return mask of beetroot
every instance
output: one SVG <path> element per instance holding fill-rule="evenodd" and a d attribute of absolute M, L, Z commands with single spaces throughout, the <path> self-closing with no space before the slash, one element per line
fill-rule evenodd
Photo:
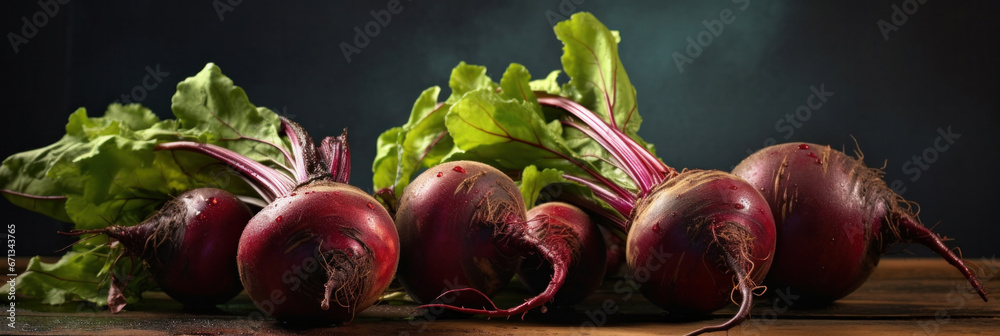
<path fill-rule="evenodd" d="M 702 329 L 696 332 L 708 332 L 728 329 L 742 321 L 749 312 L 753 290 L 763 279 L 769 267 L 775 244 L 774 222 L 768 204 L 753 187 L 741 179 L 727 172 L 691 170 L 683 173 L 661 184 L 646 198 L 637 204 L 632 226 L 629 230 L 626 257 L 634 279 L 641 284 L 640 290 L 654 303 L 672 312 L 704 314 L 721 308 L 730 302 L 732 292 L 738 289 L 741 310 L 729 321 L 721 325 Z"/>
<path fill-rule="evenodd" d="M 397 278 L 408 294 L 419 303 L 429 303 L 446 291 L 459 288 L 474 288 L 488 296 L 494 295 L 510 281 L 520 261 L 520 255 L 515 237 L 522 234 L 525 218 L 525 209 L 522 198 L 512 180 L 495 169 L 479 163 L 458 161 L 437 166 L 422 173 L 406 188 L 401 196 L 395 219 L 396 226 L 400 239 L 401 256 L 397 273 Z M 459 293 L 450 304 L 465 306 L 487 306 L 481 296 Z"/>
<path fill-rule="evenodd" d="M 529 231 L 550 234 L 558 234 L 564 236 L 564 250 L 560 251 L 565 257 L 572 260 L 566 272 L 568 275 L 566 281 L 558 290 L 553 298 L 553 304 L 559 306 L 569 306 L 581 301 L 600 287 L 607 268 L 607 250 L 604 239 L 597 225 L 591 221 L 589 215 L 573 205 L 560 202 L 549 202 L 537 206 L 528 211 L 527 216 L 533 220 L 528 221 Z M 529 255 L 522 262 L 517 271 L 518 280 L 532 293 L 542 293 L 548 286 L 554 273 L 553 266 L 537 255 Z"/>
<path fill-rule="evenodd" d="M 688 171 L 681 173 L 659 161 L 648 149 L 580 104 L 568 98 L 535 92 L 541 105 L 560 109 L 577 118 L 561 123 L 581 131 L 605 148 L 614 159 L 613 163 L 628 174 L 637 190 L 633 192 L 607 182 L 591 171 L 590 177 L 564 176 L 569 180 L 588 186 L 596 196 L 619 212 L 604 216 L 614 223 L 621 216 L 631 220 L 617 227 L 627 233 L 626 259 L 635 280 L 643 284 L 641 290 L 650 301 L 673 312 L 686 313 L 706 313 L 722 307 L 734 297 L 731 293 L 735 290 L 739 293 L 740 309 L 735 316 L 723 324 L 698 329 L 695 333 L 730 329 L 747 318 L 752 301 L 753 290 L 767 272 L 774 254 L 775 242 L 774 219 L 761 193 L 737 176 L 719 171 Z M 592 205 L 589 209 L 601 209 Z"/>
<path fill-rule="evenodd" d="M 271 144 L 285 152 L 288 172 L 282 172 L 223 148 L 211 145 L 188 142 L 176 142 L 157 145 L 160 150 L 188 150 L 202 153 L 220 160 L 239 170 L 269 204 L 251 219 L 240 239 L 237 257 L 240 278 L 250 297 L 263 312 L 281 321 L 296 324 L 324 325 L 350 322 L 356 314 L 374 303 L 391 282 L 399 257 L 399 240 L 388 212 L 372 197 L 348 184 L 350 154 L 345 134 L 339 137 L 327 137 L 317 149 L 308 133 L 299 125 L 282 117 L 284 132 L 292 146 L 291 151 L 285 151 L 282 146 Z"/>
<path fill-rule="evenodd" d="M 564 284 L 574 259 L 575 246 L 580 245 L 579 237 L 572 234 L 558 221 L 550 221 L 548 215 L 527 220 L 523 198 L 511 178 L 490 166 L 472 161 L 456 161 L 438 165 L 419 175 L 403 192 L 396 215 L 396 223 L 403 252 L 397 277 L 408 294 L 427 308 L 446 308 L 457 312 L 498 316 L 509 316 L 526 313 L 530 310 L 550 302 Z M 553 268 L 546 285 L 539 294 L 510 309 L 499 309 L 489 299 L 511 280 L 523 256 L 534 254 Z"/>
<path fill-rule="evenodd" d="M 104 234 L 123 245 L 123 256 L 139 257 L 148 267 L 155 281 L 164 292 L 172 298 L 188 306 L 209 306 L 223 303 L 236 296 L 242 289 L 236 265 L 236 252 L 241 233 L 253 214 L 247 205 L 227 191 L 213 188 L 201 188 L 188 191 L 169 201 L 157 212 L 141 224 L 128 227 L 114 225 L 98 230 L 74 231 L 74 234 L 94 233 Z M 119 312 L 126 304 L 117 280 L 112 278 L 112 288 L 109 294 L 108 302 L 112 312 Z"/>
<path fill-rule="evenodd" d="M 293 193 L 275 200 L 254 217 L 247 226 L 240 241 L 238 258 L 240 275 L 248 293 L 263 311 L 280 320 L 301 324 L 350 321 L 357 312 L 373 304 L 388 285 L 395 271 L 399 245 L 390 215 L 373 198 L 357 188 L 344 184 L 321 180 L 296 188 Z"/>
<path fill-rule="evenodd" d="M 964 275 L 985 301 L 987 296 L 979 281 L 960 259 L 945 246 L 940 237 L 924 227 L 911 209 L 912 204 L 893 192 L 882 179 L 883 174 L 880 170 L 867 167 L 860 158 L 856 159 L 829 147 L 806 143 L 787 143 L 764 148 L 744 160 L 733 171 L 760 190 L 769 203 L 776 219 L 778 240 L 775 258 L 766 282 L 800 296 L 803 304 L 824 304 L 841 298 L 853 292 L 868 278 L 889 246 L 898 242 L 912 242 L 927 246 L 951 263 Z"/>

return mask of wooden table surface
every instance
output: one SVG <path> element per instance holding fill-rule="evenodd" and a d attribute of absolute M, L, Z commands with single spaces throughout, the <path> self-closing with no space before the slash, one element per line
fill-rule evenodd
<path fill-rule="evenodd" d="M 415 305 L 405 300 L 393 300 L 372 307 L 360 314 L 353 323 L 343 326 L 308 329 L 288 329 L 270 320 L 254 319 L 255 307 L 246 295 L 242 294 L 215 312 L 199 314 L 184 311 L 181 306 L 161 293 L 147 293 L 142 302 L 128 306 L 125 312 L 113 315 L 80 303 L 49 307 L 25 298 L 18 299 L 16 330 L 5 326 L 1 334 L 27 334 L 172 335 L 286 334 L 307 335 L 350 334 L 416 335 L 453 334 L 478 335 L 496 334 L 513 335 L 561 335 L 682 334 L 703 326 L 722 322 L 736 311 L 733 304 L 709 316 L 694 319 L 672 316 L 646 301 L 639 293 L 629 296 L 616 292 L 613 285 L 620 280 L 612 279 L 598 292 L 571 310 L 549 310 L 546 314 L 534 313 L 522 319 L 449 318 L 430 315 L 412 318 Z M 958 272 L 941 259 L 884 259 L 873 275 L 858 291 L 828 307 L 807 309 L 787 309 L 786 301 L 794 301 L 794 293 L 785 297 L 761 297 L 755 302 L 751 319 L 730 331 L 728 335 L 953 335 L 1000 335 L 1000 294 L 988 303 L 982 302 Z M 970 259 L 978 266 L 987 292 L 996 293 L 1000 288 L 1000 264 L 996 260 Z M 515 304 L 527 294 L 517 286 L 512 286 L 497 297 L 498 306 Z"/>

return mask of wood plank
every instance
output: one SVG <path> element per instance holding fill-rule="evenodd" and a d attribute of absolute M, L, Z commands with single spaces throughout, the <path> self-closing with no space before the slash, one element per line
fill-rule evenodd
<path fill-rule="evenodd" d="M 716 322 L 714 321 L 672 322 L 613 322 L 599 328 L 587 326 L 521 321 L 517 319 L 486 321 L 479 319 L 463 319 L 441 320 L 422 324 L 398 320 L 373 322 L 360 320 L 341 327 L 305 329 L 288 329 L 269 321 L 251 321 L 236 319 L 214 319 L 210 321 L 198 319 L 92 317 L 69 316 L 48 318 L 38 317 L 28 317 L 23 320 L 29 326 L 11 334 L 144 335 L 186 334 L 191 335 L 248 334 L 342 335 L 379 334 L 415 335 L 452 334 L 481 335 L 490 334 L 523 335 L 620 335 L 625 333 L 639 335 L 682 334 Z M 798 319 L 792 320 L 775 319 L 756 323 L 747 323 L 729 331 L 729 335 L 775 335 L 779 334 L 796 335 L 876 335 L 895 334 L 918 335 L 995 335 L 1000 328 L 1000 318 L 965 319 L 843 320 Z"/>
<path fill-rule="evenodd" d="M 614 288 L 621 279 L 611 279 L 601 290 L 570 310 L 551 309 L 545 314 L 535 312 L 520 319 L 453 318 L 431 314 L 414 317 L 415 304 L 406 300 L 395 300 L 368 308 L 349 326 L 303 330 L 285 330 L 271 321 L 253 319 L 256 308 L 244 293 L 209 314 L 184 311 L 182 306 L 159 292 L 147 293 L 142 302 L 128 306 L 125 312 L 113 315 L 83 303 L 70 304 L 54 307 L 23 298 L 18 301 L 18 331 L 30 333 L 89 333 L 109 335 L 133 335 L 169 333 L 209 334 L 224 333 L 295 333 L 299 334 L 366 333 L 436 334 L 441 333 L 489 334 L 615 334 L 623 332 L 643 334 L 688 332 L 698 327 L 722 322 L 736 311 L 735 304 L 710 315 L 691 318 L 669 314 L 648 301 L 637 291 L 630 295 Z M 867 283 L 849 296 L 827 307 L 808 309 L 786 309 L 785 301 L 778 298 L 759 297 L 753 309 L 751 319 L 729 334 L 735 335 L 778 334 L 871 334 L 888 333 L 929 334 L 938 333 L 989 334 L 1000 329 L 1000 297 L 986 304 L 970 291 L 967 283 L 956 270 L 940 259 L 885 259 Z M 1000 287 L 1000 263 L 988 260 L 980 263 L 985 286 L 989 291 Z M 513 306 L 529 295 L 515 283 L 495 298 L 499 306 Z"/>

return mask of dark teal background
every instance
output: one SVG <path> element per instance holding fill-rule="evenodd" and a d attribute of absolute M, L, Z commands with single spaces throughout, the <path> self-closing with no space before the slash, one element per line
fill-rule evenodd
<path fill-rule="evenodd" d="M 280 2 L 243 1 L 220 17 L 210 1 L 70 2 L 15 53 L 8 43 L 4 45 L 3 100 L 5 123 L 1 156 L 56 142 L 69 113 L 81 105 L 97 116 L 110 103 L 142 83 L 148 65 L 169 73 L 141 102 L 167 118 L 174 85 L 212 61 L 247 92 L 253 103 L 271 108 L 306 126 L 316 138 L 350 129 L 353 154 L 352 184 L 371 190 L 371 165 L 379 132 L 405 122 L 412 102 L 423 89 L 436 84 L 446 88 L 450 69 L 460 61 L 485 65 L 497 81 L 509 62 L 523 63 L 538 78 L 560 67 L 561 43 L 554 37 L 548 17 L 565 12 L 590 11 L 612 29 L 621 31 L 620 55 L 636 89 L 644 123 L 640 135 L 656 145 L 663 160 L 674 167 L 729 169 L 767 141 L 809 141 L 852 150 L 856 138 L 870 166 L 885 166 L 887 182 L 899 181 L 906 197 L 921 204 L 921 219 L 955 241 L 967 257 L 995 256 L 999 229 L 990 211 L 997 207 L 997 120 L 997 4 L 985 1 L 955 2 L 928 0 L 885 40 L 876 22 L 892 21 L 893 7 L 905 1 L 750 1 L 746 11 L 730 0 L 700 1 L 401 1 L 402 10 L 347 63 L 339 45 L 354 40 L 355 30 L 374 20 L 369 12 L 385 10 L 388 1 Z M 48 254 L 70 242 L 53 232 L 68 227 L 3 202 L 4 221 L 19 226 L 19 254 Z M 706 28 L 702 21 L 717 19 L 728 8 L 735 18 L 681 73 L 673 60 Z M 4 1 L 0 25 L 4 33 L 21 32 L 21 18 L 41 11 L 37 1 Z M 797 128 L 778 122 L 806 103 L 813 85 L 834 93 Z M 925 171 L 905 163 L 933 146 L 939 130 L 949 128 L 960 136 L 929 165 Z M 928 255 L 927 249 L 910 246 L 917 255 Z"/>

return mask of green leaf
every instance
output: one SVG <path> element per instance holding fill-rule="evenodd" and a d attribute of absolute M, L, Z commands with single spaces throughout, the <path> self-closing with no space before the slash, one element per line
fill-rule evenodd
<path fill-rule="evenodd" d="M 181 123 L 185 135 L 197 138 L 198 142 L 214 144 L 234 151 L 260 162 L 279 160 L 286 163 L 279 149 L 274 146 L 283 144 L 280 134 L 281 124 L 279 115 L 265 108 L 258 108 L 251 103 L 243 89 L 235 85 L 231 79 L 222 74 L 220 68 L 210 62 L 198 75 L 188 78 L 178 84 L 176 93 L 172 98 L 171 110 Z"/>
<path fill-rule="evenodd" d="M 543 168 L 554 168 L 582 175 L 587 173 L 567 159 L 579 160 L 561 138 L 562 128 L 558 120 L 546 124 L 532 103 L 513 99 L 505 99 L 490 89 L 481 89 L 467 94 L 450 109 L 446 118 L 447 128 L 458 149 L 486 159 L 486 163 L 493 165 L 502 170 L 513 170 L 520 171 L 525 167 L 533 164 Z M 450 161 L 454 159 L 450 156 L 444 160 Z"/>
<path fill-rule="evenodd" d="M 536 166 L 531 165 L 523 169 L 521 174 L 519 187 L 526 205 L 530 208 L 534 206 L 544 188 L 552 184 L 567 182 L 563 177 L 562 172 L 556 169 L 546 169 L 539 171 Z"/>
<path fill-rule="evenodd" d="M 543 79 L 534 80 L 529 83 L 530 88 L 535 91 L 543 91 L 552 94 L 557 95 L 561 93 L 561 88 L 557 80 L 562 71 L 559 70 L 552 71 Z"/>
<path fill-rule="evenodd" d="M 408 130 L 431 113 L 435 111 L 438 102 L 438 98 L 441 90 L 439 86 L 433 86 L 423 91 L 414 104 L 411 110 L 410 118 L 406 124 L 402 126 L 404 129 Z"/>
<path fill-rule="evenodd" d="M 467 64 L 463 61 L 453 69 L 449 81 L 449 86 L 452 91 L 451 95 L 446 102 L 450 104 L 455 102 L 462 98 L 466 93 L 485 88 L 496 89 L 498 86 L 486 74 L 486 67 L 482 66 L 472 65 Z"/>
<path fill-rule="evenodd" d="M 418 170 L 436 165 L 444 161 L 456 149 L 445 124 L 445 117 L 452 105 L 463 97 L 467 93 L 481 89 L 496 90 L 499 86 L 486 75 L 486 67 L 471 65 L 462 62 L 452 70 L 449 85 L 452 91 L 451 96 L 439 107 L 437 101 L 441 89 L 436 86 L 425 90 L 415 102 L 407 123 L 397 128 L 393 128 L 382 133 L 378 140 L 376 157 L 373 163 L 373 182 L 375 190 L 391 187 L 399 195 L 409 183 L 411 178 Z"/>
<path fill-rule="evenodd" d="M 617 33 L 609 30 L 591 14 L 582 12 L 572 15 L 570 19 L 558 23 L 554 28 L 557 38 L 564 43 L 563 54 L 561 61 L 570 81 L 564 86 L 563 91 L 570 98 L 588 108 L 607 122 L 614 120 L 616 127 L 635 139 L 642 120 L 638 113 L 636 99 L 636 91 L 630 82 L 619 57 L 617 48 L 620 37 Z"/>
<path fill-rule="evenodd" d="M 77 300 L 92 302 L 100 306 L 107 306 L 107 293 L 110 285 L 109 278 L 112 271 L 123 281 L 129 273 L 134 275 L 128 279 L 124 294 L 130 304 L 141 300 L 141 293 L 156 287 L 142 265 L 134 265 L 129 258 L 122 258 L 113 266 L 107 256 L 120 254 L 120 248 L 114 249 L 107 246 L 100 246 L 83 252 L 69 251 L 55 263 L 43 263 L 38 256 L 31 259 L 26 269 L 15 281 L 16 290 L 19 296 L 38 298 L 45 304 L 58 305 Z M 10 282 L 1 287 L 4 292 L 10 291 Z M 136 266 L 139 270 L 131 270 L 132 266 Z"/>
<path fill-rule="evenodd" d="M 71 114 L 65 127 L 66 135 L 50 146 L 11 155 L 0 166 L 0 187 L 6 191 L 5 196 L 16 204 L 61 220 L 73 222 L 76 229 L 100 229 L 112 224 L 130 226 L 144 221 L 164 203 L 182 192 L 199 187 L 218 187 L 239 195 L 256 195 L 255 191 L 240 178 L 234 169 L 208 156 L 182 151 L 156 151 L 155 146 L 160 143 L 179 140 L 191 140 L 212 143 L 231 149 L 261 162 L 275 164 L 285 162 L 281 149 L 287 150 L 287 141 L 279 135 L 280 118 L 271 111 L 251 104 L 242 90 L 210 63 L 201 73 L 180 83 L 172 107 L 178 120 L 159 120 L 149 109 L 136 104 L 127 105 L 111 104 L 102 117 L 90 117 L 82 107 Z M 111 274 L 111 262 L 118 252 L 106 246 L 107 238 L 82 239 L 61 261 L 51 265 L 40 263 L 36 258 L 20 278 L 19 294 L 41 298 L 47 303 L 55 304 L 69 300 L 87 300 L 101 305 L 106 304 L 108 286 L 95 283 L 95 279 L 104 280 Z M 135 300 L 152 285 L 144 268 L 122 259 L 114 268 L 129 267 L 118 275 L 132 274 L 137 278 L 126 289 L 126 295 Z"/>
<path fill-rule="evenodd" d="M 441 89 L 435 86 L 425 90 L 414 104 L 409 121 L 401 127 L 396 127 L 386 131 L 378 138 L 376 159 L 373 165 L 373 183 L 376 190 L 391 187 L 399 194 L 408 184 L 412 175 L 419 169 L 421 160 L 432 152 L 446 151 L 451 148 L 437 148 L 437 144 L 446 131 L 443 121 L 445 107 L 437 108 L 437 99 Z M 444 154 L 435 154 L 439 156 Z"/>
<path fill-rule="evenodd" d="M 514 99 L 532 103 L 537 106 L 537 100 L 536 96 L 532 90 L 530 83 L 530 74 L 524 66 L 516 63 L 511 63 L 501 79 L 500 85 L 502 97 L 509 99 Z M 540 105 L 536 108 L 540 112 Z"/>
<path fill-rule="evenodd" d="M 395 127 L 385 131 L 378 137 L 376 146 L 377 150 L 376 157 L 372 167 L 373 173 L 373 184 L 376 191 L 381 189 L 395 186 L 402 174 L 400 163 L 400 157 L 402 149 L 402 140 L 405 135 L 405 131 L 403 127 Z"/>
<path fill-rule="evenodd" d="M 595 205 L 599 208 L 602 208 L 606 214 L 614 215 L 617 214 L 616 210 L 604 201 L 596 197 L 590 189 L 582 185 L 566 180 L 563 176 L 563 172 L 556 169 L 546 169 L 539 171 L 534 165 L 525 167 L 520 176 L 519 182 L 519 187 L 526 204 L 529 208 L 542 203 L 557 200 L 568 195 L 574 195 L 577 200 Z"/>

